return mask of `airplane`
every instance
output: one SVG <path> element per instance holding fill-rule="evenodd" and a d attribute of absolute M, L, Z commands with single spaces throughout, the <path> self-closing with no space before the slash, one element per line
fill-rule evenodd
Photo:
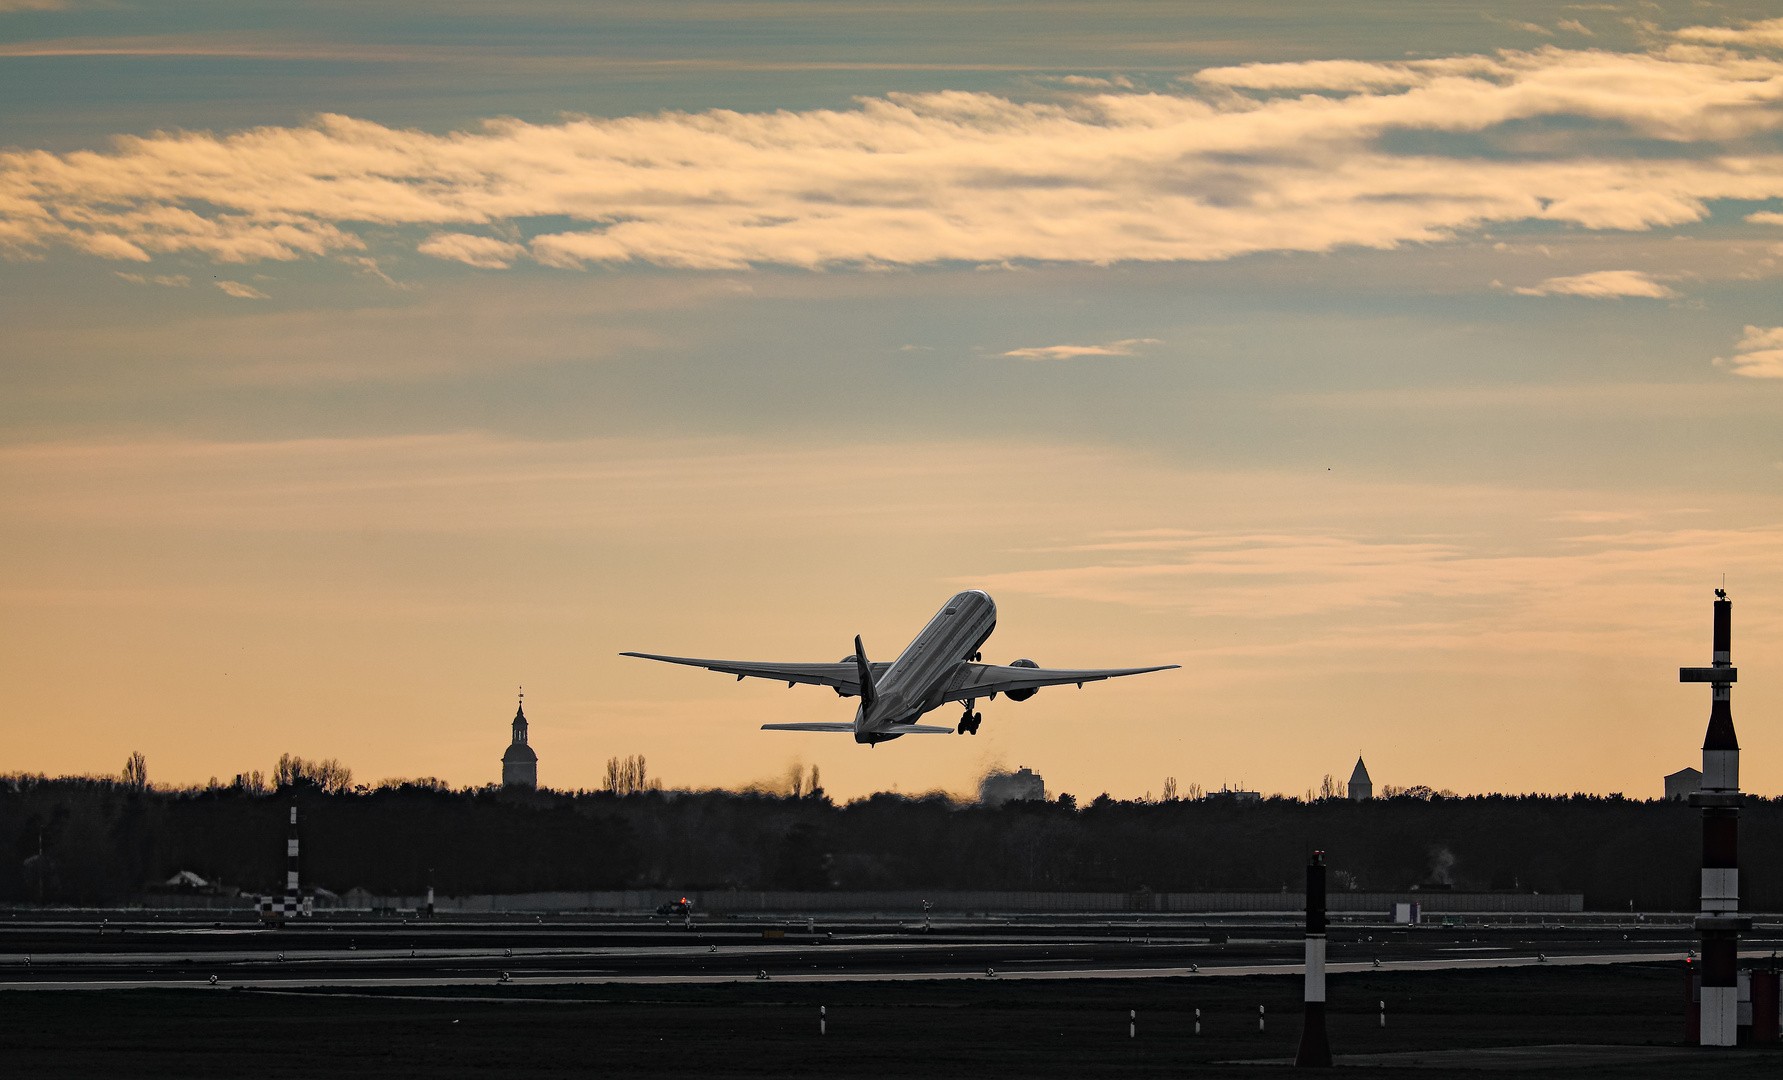
<path fill-rule="evenodd" d="M 975 710 L 976 699 L 1004 694 L 1013 701 L 1025 701 L 1046 686 L 1088 682 L 1176 668 L 1180 665 L 1116 669 L 1046 669 L 1023 657 L 1006 666 L 981 664 L 981 648 L 996 627 L 996 604 L 986 592 L 971 589 L 951 597 L 894 662 L 869 662 L 860 635 L 855 637 L 853 654 L 835 663 L 753 663 L 670 656 L 627 651 L 620 655 L 690 666 L 747 677 L 829 686 L 841 697 L 861 697 L 853 723 L 764 723 L 762 730 L 852 732 L 856 743 L 874 745 L 910 734 L 946 733 L 977 734 L 983 716 Z M 964 712 L 956 727 L 917 723 L 922 715 L 949 702 L 963 702 Z"/>

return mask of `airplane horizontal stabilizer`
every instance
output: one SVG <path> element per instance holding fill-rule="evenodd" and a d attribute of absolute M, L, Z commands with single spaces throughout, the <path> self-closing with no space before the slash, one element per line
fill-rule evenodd
<path fill-rule="evenodd" d="M 903 724 L 901 725 L 891 725 L 883 729 L 886 734 L 894 734 L 939 733 L 953 734 L 956 729 L 950 726 L 944 726 L 913 724 Z"/>
<path fill-rule="evenodd" d="M 855 732 L 855 726 L 851 723 L 788 723 L 786 724 L 767 724 L 761 725 L 761 730 L 781 730 L 835 732 Z"/>

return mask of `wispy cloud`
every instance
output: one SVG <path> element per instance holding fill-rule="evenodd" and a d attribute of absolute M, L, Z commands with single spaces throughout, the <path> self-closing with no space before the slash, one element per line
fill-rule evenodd
<path fill-rule="evenodd" d="M 1083 89 L 1106 88 L 1133 88 L 1134 84 L 1131 79 L 1125 76 L 1115 76 L 1107 78 L 1076 75 L 1036 77 L 1038 82 L 1052 82 L 1071 87 Z"/>
<path fill-rule="evenodd" d="M 356 41 L 340 37 L 302 36 L 286 33 L 213 31 L 160 34 L 110 36 L 92 35 L 0 43 L 0 57 L 101 56 L 218 57 L 381 64 L 401 63 L 451 66 L 459 70 L 502 71 L 685 73 L 716 71 L 789 72 L 838 71 L 1038 72 L 1046 65 L 1031 63 L 985 62 L 925 62 L 902 59 L 873 60 L 777 59 L 719 56 L 633 56 L 567 54 L 549 49 L 541 51 L 476 44 L 398 43 Z M 687 13 L 658 4 L 649 6 L 651 20 Z M 740 7 L 727 5 L 733 18 Z M 602 13 L 610 17 L 613 8 L 603 6 Z M 25 0 L 27 10 L 34 0 Z"/>
<path fill-rule="evenodd" d="M 26 256 L 58 243 L 112 259 L 144 261 L 163 253 L 194 252 L 224 263 L 309 258 L 404 242 L 430 255 L 492 269 L 514 264 L 528 223 L 561 218 L 577 223 L 525 239 L 525 253 L 556 268 L 636 262 L 707 270 L 773 264 L 813 268 L 964 263 L 1215 260 L 1268 250 L 1313 252 L 1440 241 L 1490 222 L 1551 221 L 1592 229 L 1643 230 L 1701 220 L 1711 200 L 1783 198 L 1783 154 L 1713 145 L 1783 128 L 1783 62 L 1701 47 L 1654 55 L 1554 49 L 1398 63 L 1332 62 L 1246 65 L 1200 72 L 1180 94 L 1088 90 L 1037 103 L 966 92 L 888 95 L 851 109 L 747 114 L 725 111 L 537 124 L 492 120 L 476 131 L 438 135 L 327 115 L 304 127 L 122 138 L 112 153 L 0 153 L 0 247 Z M 1394 150 L 1381 136 L 1405 130 L 1490 136 L 1501 126 L 1552 117 L 1584 120 L 1591 130 L 1532 155 L 1494 157 Z M 1631 135 L 1643 145 L 1618 157 L 1614 141 Z M 1679 147 L 1675 157 L 1651 156 L 1653 145 Z"/>
<path fill-rule="evenodd" d="M 400 531 L 480 534 L 530 529 L 582 532 L 592 528 L 646 535 L 722 519 L 737 533 L 868 529 L 877 534 L 932 531 L 926 519 L 963 517 L 995 505 L 997 521 L 1030 531 L 1051 511 L 1020 494 L 1021 481 L 1037 470 L 1065 481 L 1074 498 L 1109 497 L 1108 474 L 1122 458 L 1103 450 L 963 440 L 901 445 L 762 446 L 738 439 L 660 440 L 617 438 L 532 441 L 464 434 L 226 442 L 167 440 L 120 443 L 49 443 L 0 445 L 0 512 L 9 521 L 254 531 L 354 531 L 369 519 Z M 814 486 L 846 483 L 899 493 L 838 518 L 831 508 L 802 496 Z M 987 489 L 1011 493 L 987 499 Z"/>
<path fill-rule="evenodd" d="M 230 280 L 220 280 L 213 283 L 220 289 L 231 297 L 246 299 L 270 299 L 269 295 L 256 287 L 243 283 Z"/>
<path fill-rule="evenodd" d="M 1655 581 L 1678 574 L 1678 568 L 1700 566 L 1705 555 L 1745 567 L 1763 565 L 1783 538 L 1783 524 L 1740 529 L 1638 527 L 1568 537 L 1546 550 L 1527 549 L 1513 555 L 1456 537 L 1373 537 L 1312 529 L 1276 532 L 1199 534 L 1108 551 L 1094 564 L 1005 572 L 977 580 L 994 593 L 1013 592 L 1228 618 L 1266 619 L 1368 609 L 1413 612 L 1439 603 L 1452 608 L 1442 632 L 1421 640 L 1418 626 L 1403 626 L 1405 648 L 1453 648 L 1463 637 L 1506 630 L 1500 620 L 1526 622 L 1521 631 L 1529 645 L 1554 643 L 1559 638 L 1532 630 L 1549 617 L 1553 627 L 1576 622 L 1577 611 L 1592 607 L 1588 594 L 1621 588 L 1630 580 Z"/>
<path fill-rule="evenodd" d="M 1760 48 L 1783 48 L 1783 17 L 1749 23 L 1738 27 L 1721 27 L 1699 26 L 1687 27 L 1676 31 L 1674 36 L 1682 40 L 1729 47 Z"/>
<path fill-rule="evenodd" d="M 144 275 L 126 272 L 115 272 L 118 277 L 136 284 L 153 284 L 171 287 L 190 287 L 190 278 L 186 275 Z"/>
<path fill-rule="evenodd" d="M 1159 339 L 1142 338 L 1113 341 L 1098 345 L 1060 345 L 1019 348 L 1000 354 L 1006 357 L 1029 359 L 1066 359 L 1088 356 L 1123 356 L 1132 355 L 1140 345 L 1159 344 Z"/>
<path fill-rule="evenodd" d="M 417 249 L 420 253 L 437 258 L 456 261 L 480 268 L 501 269 L 510 267 L 515 260 L 526 254 L 524 246 L 492 238 L 460 233 L 438 233 L 419 245 Z"/>
<path fill-rule="evenodd" d="M 1760 224 L 1783 225 L 1783 213 L 1765 211 L 1748 214 L 1745 218 L 1746 222 Z"/>
<path fill-rule="evenodd" d="M 1715 358 L 1716 365 L 1731 367 L 1736 374 L 1760 378 L 1783 378 L 1783 327 L 1764 328 L 1748 325 L 1736 347 L 1735 355 L 1731 358 Z"/>
<path fill-rule="evenodd" d="M 361 273 L 378 279 L 394 289 L 408 289 L 409 285 L 397 281 L 384 271 L 376 259 L 370 257 L 357 255 L 342 255 L 337 258 L 344 264 L 356 267 Z"/>
<path fill-rule="evenodd" d="M 1628 270 L 1608 270 L 1569 276 L 1548 278 L 1536 286 L 1515 288 L 1515 293 L 1531 296 L 1575 296 L 1599 299 L 1610 299 L 1627 297 L 1665 299 L 1679 296 L 1675 291 L 1644 272 Z"/>

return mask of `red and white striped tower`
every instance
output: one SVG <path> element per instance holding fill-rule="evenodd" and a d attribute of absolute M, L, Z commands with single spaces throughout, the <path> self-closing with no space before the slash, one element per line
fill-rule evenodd
<path fill-rule="evenodd" d="M 1701 787 L 1689 800 L 1703 811 L 1703 858 L 1701 876 L 1701 913 L 1694 923 L 1701 936 L 1700 1044 L 1706 1046 L 1734 1046 L 1737 1041 L 1738 1009 L 1738 933 L 1750 928 L 1751 919 L 1738 916 L 1737 824 L 1740 801 L 1738 744 L 1731 715 L 1730 690 L 1738 675 L 1730 660 L 1731 602 L 1719 588 L 1713 606 L 1713 654 L 1710 668 L 1680 668 L 1680 681 L 1711 683 L 1712 691 L 1711 713 L 1704 742 Z"/>

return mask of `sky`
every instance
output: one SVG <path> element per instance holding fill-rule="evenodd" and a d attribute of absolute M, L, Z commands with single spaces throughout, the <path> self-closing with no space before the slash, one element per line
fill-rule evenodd
<path fill-rule="evenodd" d="M 1232 786 L 1299 796 L 1364 757 L 1377 785 L 1659 796 L 1663 774 L 1698 764 L 1708 689 L 1677 684 L 1676 667 L 1708 663 L 1712 589 L 1732 594 L 1745 789 L 1783 795 L 1783 209 L 1783 20 L 1765 3 L 1102 3 L 755 0 L 733 2 L 0 0 L 0 771 L 107 775 L 140 750 L 160 785 L 269 770 L 280 753 L 343 760 L 362 782 L 433 775 L 459 786 L 494 782 L 521 686 L 544 786 L 595 788 L 610 757 L 639 754 L 669 787 L 740 787 L 817 765 L 831 795 L 970 790 L 987 770 L 1028 766 L 1080 800 Z M 1064 667 L 1181 664 L 1180 670 L 984 703 L 981 733 L 858 746 L 842 735 L 758 731 L 759 723 L 852 719 L 835 695 L 620 658 L 622 649 L 765 661 L 893 657 L 951 593 L 986 589 L 1001 613 L 984 658 Z"/>

